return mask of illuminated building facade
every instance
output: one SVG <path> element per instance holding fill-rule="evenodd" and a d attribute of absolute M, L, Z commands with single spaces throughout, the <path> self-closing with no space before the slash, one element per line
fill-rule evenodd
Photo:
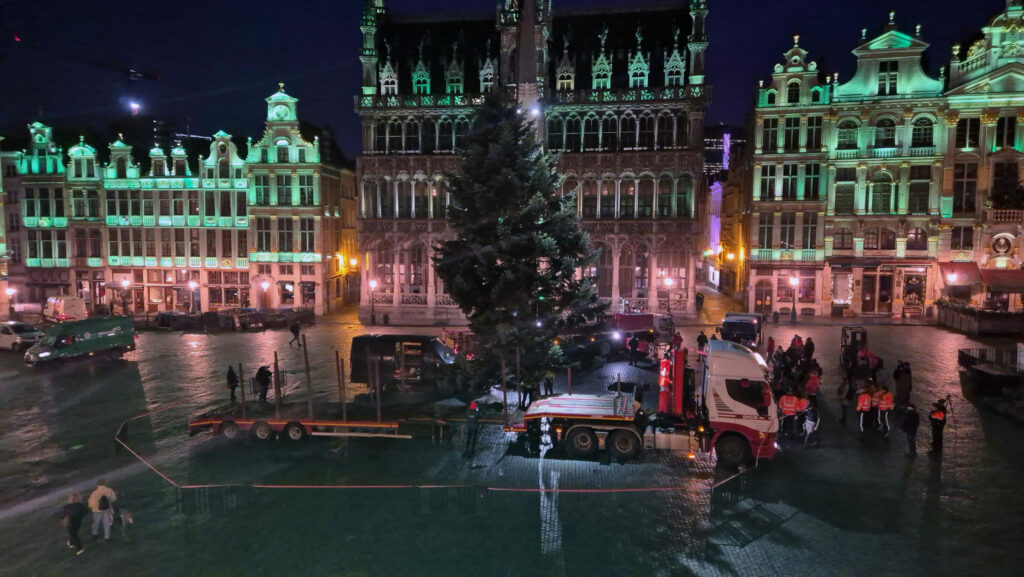
<path fill-rule="evenodd" d="M 295 100 L 282 89 L 267 99 L 266 131 L 260 142 L 249 142 L 244 159 L 228 133 L 218 132 L 211 139 L 208 155 L 190 162 L 183 147 L 175 146 L 168 153 L 158 146 L 148 151 L 148 167 L 144 167 L 131 147 L 119 139 L 108 146 L 108 162 L 102 162 L 96 150 L 82 139 L 65 152 L 54 142 L 51 128 L 39 122 L 29 125 L 30 148 L 3 156 L 10 258 L 10 281 L 21 302 L 42 303 L 47 297 L 65 294 L 83 297 L 92 309 L 154 313 L 164 311 L 213 311 L 232 308 L 273 308 L 308 307 L 320 315 L 342 304 L 345 293 L 342 278 L 356 270 L 347 259 L 355 256 L 355 189 L 352 171 L 321 162 L 319 139 L 304 140 L 299 132 Z"/>
<path fill-rule="evenodd" d="M 615 14 L 555 13 L 547 0 L 501 0 L 495 19 L 451 22 L 397 22 L 380 1 L 367 0 L 361 22 L 363 85 L 355 105 L 363 125 L 363 151 L 357 160 L 357 180 L 361 188 L 360 245 L 365 255 L 360 318 L 402 323 L 440 324 L 462 320 L 461 314 L 430 266 L 431 247 L 450 235 L 445 216 L 448 203 L 444 174 L 457 169 L 458 153 L 470 125 L 474 109 L 485 93 L 503 89 L 517 98 L 523 112 L 535 118 L 546 149 L 559 153 L 563 192 L 577 191 L 582 222 L 600 256 L 592 269 L 579 272 L 594 278 L 600 297 L 617 309 L 693 314 L 695 270 L 703 248 L 698 222 L 698 195 L 703 189 L 703 119 L 711 88 L 704 83 L 705 21 L 708 11 L 704 0 L 665 2 L 655 8 L 624 8 Z"/>

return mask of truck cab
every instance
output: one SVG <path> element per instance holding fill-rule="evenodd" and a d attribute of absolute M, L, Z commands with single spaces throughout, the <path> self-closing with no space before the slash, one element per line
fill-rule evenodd
<path fill-rule="evenodd" d="M 722 340 L 712 340 L 709 344 L 698 391 L 698 404 L 706 414 L 706 418 L 711 428 L 710 444 L 714 446 L 720 460 L 741 462 L 751 459 L 773 458 L 777 450 L 778 412 L 769 387 L 769 370 L 762 356 L 739 344 Z"/>
<path fill-rule="evenodd" d="M 750 313 L 727 313 L 720 331 L 722 339 L 743 345 L 756 350 L 761 342 L 763 331 L 764 319 L 763 315 Z"/>

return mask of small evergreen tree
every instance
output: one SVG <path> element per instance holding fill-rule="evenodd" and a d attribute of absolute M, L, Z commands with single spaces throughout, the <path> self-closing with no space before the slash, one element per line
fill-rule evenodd
<path fill-rule="evenodd" d="M 556 337 L 580 324 L 596 320 L 603 309 L 590 280 L 577 278 L 576 270 L 590 266 L 597 256 L 590 250 L 588 235 L 581 229 L 574 195 L 559 194 L 555 158 L 543 150 L 531 121 L 499 95 L 490 95 L 477 111 L 471 132 L 466 138 L 459 171 L 450 176 L 451 206 L 448 219 L 456 237 L 435 247 L 434 264 L 447 290 L 468 318 L 470 328 L 478 339 L 480 355 L 474 368 L 476 383 L 495 378 L 501 357 L 513 371 L 517 349 L 520 355 L 521 382 L 537 383 L 546 370 L 566 363 Z"/>

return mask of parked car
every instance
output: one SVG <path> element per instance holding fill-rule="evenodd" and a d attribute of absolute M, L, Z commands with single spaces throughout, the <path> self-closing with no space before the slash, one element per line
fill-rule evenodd
<path fill-rule="evenodd" d="M 0 348 L 12 350 L 16 352 L 27 349 L 34 345 L 45 334 L 28 323 L 13 321 L 0 323 Z"/>
<path fill-rule="evenodd" d="M 57 322 L 81 320 L 87 319 L 89 315 L 85 300 L 77 297 L 63 296 L 48 298 L 42 312 L 44 318 L 50 321 Z"/>
<path fill-rule="evenodd" d="M 118 357 L 124 353 L 135 349 L 135 335 L 132 318 L 127 317 L 99 317 L 86 320 L 58 323 L 49 328 L 44 336 L 26 352 L 24 359 L 26 365 L 31 366 L 81 357 L 103 356 Z"/>

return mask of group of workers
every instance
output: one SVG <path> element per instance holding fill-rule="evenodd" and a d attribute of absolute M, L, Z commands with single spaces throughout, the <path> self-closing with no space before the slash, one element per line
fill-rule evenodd
<path fill-rule="evenodd" d="M 780 415 L 780 435 L 789 438 L 803 436 L 804 445 L 817 445 L 820 422 L 818 411 L 818 395 L 821 383 L 822 369 L 814 358 L 815 346 L 813 339 L 809 338 L 805 341 L 800 335 L 794 335 L 786 349 L 776 344 L 773 336 L 767 339 L 767 350 L 775 349 L 768 359 L 772 367 L 771 395 L 777 401 Z M 768 400 L 767 390 L 765 396 L 765 404 Z"/>

